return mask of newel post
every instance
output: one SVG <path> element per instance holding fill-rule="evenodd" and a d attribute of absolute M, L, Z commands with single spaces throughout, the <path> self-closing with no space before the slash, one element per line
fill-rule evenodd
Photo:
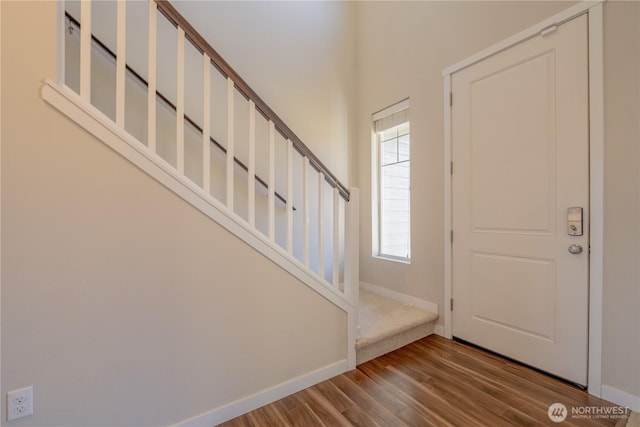
<path fill-rule="evenodd" d="M 350 302 L 356 306 L 358 302 L 359 280 L 359 188 L 350 188 L 350 200 L 346 205 L 347 207 L 345 228 L 346 232 L 345 246 L 344 275 L 345 287 L 344 291 Z"/>
<path fill-rule="evenodd" d="M 345 228 L 345 244 L 344 267 L 344 292 L 350 302 L 354 307 L 353 311 L 349 317 L 348 334 L 348 359 L 349 369 L 354 369 L 356 357 L 355 347 L 356 341 L 360 334 L 360 328 L 358 318 L 359 292 L 359 188 L 350 188 L 350 201 L 346 203 Z"/>

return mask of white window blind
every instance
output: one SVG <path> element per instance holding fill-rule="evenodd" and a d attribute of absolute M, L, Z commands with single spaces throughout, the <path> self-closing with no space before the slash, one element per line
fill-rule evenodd
<path fill-rule="evenodd" d="M 373 125 L 378 153 L 377 164 L 377 222 L 376 244 L 378 256 L 408 261 L 411 255 L 410 222 L 410 134 L 409 101 L 405 100 L 373 115 Z"/>

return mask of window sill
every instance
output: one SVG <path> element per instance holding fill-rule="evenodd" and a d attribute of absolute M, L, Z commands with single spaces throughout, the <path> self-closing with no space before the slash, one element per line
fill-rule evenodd
<path fill-rule="evenodd" d="M 372 255 L 373 258 L 381 260 L 394 262 L 404 264 L 410 265 L 411 263 L 411 259 L 402 258 L 386 255 Z"/>

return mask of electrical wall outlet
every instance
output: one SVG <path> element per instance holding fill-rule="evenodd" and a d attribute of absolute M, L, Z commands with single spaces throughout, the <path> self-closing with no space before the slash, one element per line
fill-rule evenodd
<path fill-rule="evenodd" d="M 7 420 L 9 421 L 27 416 L 33 414 L 33 387 L 31 386 L 25 388 L 8 392 L 7 395 Z"/>

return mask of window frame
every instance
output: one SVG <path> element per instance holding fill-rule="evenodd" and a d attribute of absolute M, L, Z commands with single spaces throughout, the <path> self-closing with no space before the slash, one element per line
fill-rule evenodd
<path fill-rule="evenodd" d="M 408 217 L 409 221 L 408 250 L 408 256 L 405 257 L 389 254 L 382 252 L 383 217 L 382 194 L 382 178 L 383 158 L 381 132 L 376 132 L 376 121 L 389 117 L 396 113 L 410 109 L 409 97 L 372 115 L 371 125 L 372 157 L 371 155 L 372 191 L 372 257 L 404 264 L 411 264 L 411 248 L 412 244 L 411 233 L 411 174 L 409 171 L 409 182 Z M 409 127 L 409 169 L 411 162 L 411 140 L 410 119 L 408 119 Z"/>

